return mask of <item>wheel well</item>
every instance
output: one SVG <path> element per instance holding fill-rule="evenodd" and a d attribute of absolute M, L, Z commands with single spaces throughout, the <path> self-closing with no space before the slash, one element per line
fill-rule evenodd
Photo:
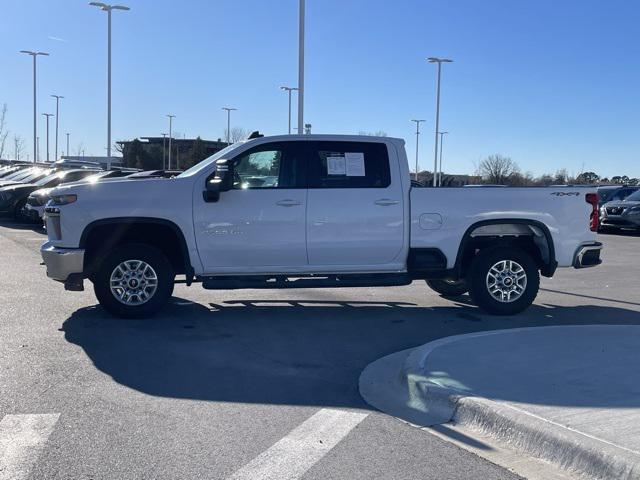
<path fill-rule="evenodd" d="M 81 245 L 85 250 L 84 263 L 85 276 L 90 277 L 99 267 L 101 262 L 109 252 L 119 245 L 130 243 L 149 245 L 157 248 L 165 254 L 171 263 L 176 274 L 189 274 L 192 270 L 189 261 L 185 240 L 177 226 L 169 222 L 163 223 L 152 221 L 116 221 L 99 222 L 88 226 L 82 236 Z"/>
<path fill-rule="evenodd" d="M 502 222 L 477 224 L 468 229 L 461 244 L 456 264 L 460 277 L 464 277 L 474 257 L 483 249 L 495 247 L 514 247 L 519 248 L 530 254 L 544 276 L 552 276 L 557 266 L 552 239 L 546 227 L 542 224 L 517 221 Z"/>

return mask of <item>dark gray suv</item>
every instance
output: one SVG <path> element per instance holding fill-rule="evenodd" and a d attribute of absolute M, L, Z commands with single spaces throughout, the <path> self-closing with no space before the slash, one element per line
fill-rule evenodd
<path fill-rule="evenodd" d="M 616 228 L 623 228 L 640 229 L 640 190 L 637 190 L 623 200 L 615 200 L 607 202 L 601 207 L 600 214 L 600 224 L 603 229 Z"/>

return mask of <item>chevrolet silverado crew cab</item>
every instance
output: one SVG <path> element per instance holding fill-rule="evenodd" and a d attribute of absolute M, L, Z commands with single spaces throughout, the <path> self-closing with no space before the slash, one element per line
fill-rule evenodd
<path fill-rule="evenodd" d="M 64 283 L 67 290 L 82 290 L 85 278 L 91 281 L 97 298 L 106 310 L 120 317 L 146 317 L 160 310 L 171 297 L 175 283 L 201 283 L 204 289 L 346 287 L 407 285 L 416 280 L 425 280 L 431 288 L 445 296 L 458 296 L 468 292 L 476 305 L 493 314 L 511 315 L 526 309 L 536 299 L 540 275 L 551 277 L 557 267 L 585 267 L 599 264 L 602 245 L 596 241 L 598 215 L 596 190 L 589 187 L 516 188 L 420 188 L 412 186 L 403 140 L 384 137 L 327 135 L 294 135 L 265 137 L 254 134 L 246 141 L 233 144 L 175 177 L 132 180 L 124 178 L 95 183 L 68 184 L 54 189 L 45 211 L 48 240 L 41 249 L 48 276 Z"/>

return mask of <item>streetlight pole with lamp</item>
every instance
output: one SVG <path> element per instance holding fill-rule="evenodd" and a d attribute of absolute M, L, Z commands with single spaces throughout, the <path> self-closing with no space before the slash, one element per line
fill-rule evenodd
<path fill-rule="evenodd" d="M 33 60 L 33 140 L 34 162 L 36 162 L 38 157 L 37 136 L 37 97 L 36 93 L 37 77 L 36 70 L 37 72 L 36 64 L 37 64 L 36 60 L 37 56 L 49 56 L 49 53 L 43 52 L 38 52 L 32 51 L 22 50 L 19 52 L 32 56 Z"/>
<path fill-rule="evenodd" d="M 442 185 L 442 169 L 443 141 L 444 135 L 449 134 L 448 130 L 443 132 L 439 132 L 440 138 L 440 145 L 439 160 L 438 181 L 438 186 L 441 187 Z"/>
<path fill-rule="evenodd" d="M 230 117 L 231 111 L 233 111 L 237 110 L 236 108 L 228 107 L 222 107 L 222 110 L 225 110 L 227 113 L 227 129 L 226 142 L 229 146 L 230 142 Z"/>
<path fill-rule="evenodd" d="M 49 117 L 54 116 L 54 114 L 46 113 L 41 114 L 46 117 L 46 162 L 48 163 L 50 162 L 49 149 Z"/>
<path fill-rule="evenodd" d="M 59 118 L 59 101 L 60 99 L 64 99 L 64 96 L 56 95 L 50 95 L 56 99 L 56 112 L 55 116 L 56 120 L 55 131 L 55 154 L 54 156 L 57 161 L 58 158 L 58 140 Z"/>
<path fill-rule="evenodd" d="M 168 114 L 165 116 L 169 118 L 169 142 L 168 161 L 168 165 L 164 168 L 168 170 L 171 168 L 171 164 L 172 142 L 172 119 L 175 118 L 175 115 Z"/>
<path fill-rule="evenodd" d="M 112 10 L 120 10 L 127 11 L 131 8 L 121 5 L 110 5 L 100 2 L 90 2 L 89 5 L 98 7 L 102 10 L 107 12 L 108 16 L 108 48 L 107 75 L 108 79 L 107 84 L 108 84 L 107 91 L 107 157 L 108 155 L 107 164 L 107 168 L 110 169 L 111 159 L 111 40 Z"/>
<path fill-rule="evenodd" d="M 70 133 L 67 132 L 66 135 L 66 152 L 67 156 L 70 156 L 69 145 L 69 139 Z"/>
<path fill-rule="evenodd" d="M 298 91 L 300 90 L 296 87 L 281 86 L 280 89 L 283 91 L 287 91 L 288 93 L 288 134 L 291 134 L 291 104 L 292 106 L 291 99 L 291 92 L 294 91 Z"/>
<path fill-rule="evenodd" d="M 167 133 L 161 133 L 161 134 L 163 138 L 163 161 L 162 166 L 163 164 L 163 169 L 166 169 L 166 141 Z"/>
<path fill-rule="evenodd" d="M 420 123 L 426 121 L 422 119 L 412 119 L 411 121 L 416 123 L 416 149 L 415 170 L 415 180 L 418 181 L 418 170 L 419 166 L 418 162 L 419 156 L 418 154 L 419 150 L 419 137 L 420 131 L 419 129 Z"/>
<path fill-rule="evenodd" d="M 303 134 L 304 130 L 304 56 L 305 34 L 305 0 L 299 0 L 299 49 L 298 82 L 298 134 Z"/>
<path fill-rule="evenodd" d="M 437 185 L 437 176 L 436 174 L 438 170 L 438 144 L 440 103 L 440 95 L 441 73 L 441 69 L 442 63 L 452 63 L 453 60 L 444 58 L 432 57 L 428 57 L 427 60 L 430 63 L 437 63 L 438 67 L 437 74 L 437 86 L 436 109 L 435 136 L 434 161 L 434 169 L 433 186 L 436 187 Z"/>

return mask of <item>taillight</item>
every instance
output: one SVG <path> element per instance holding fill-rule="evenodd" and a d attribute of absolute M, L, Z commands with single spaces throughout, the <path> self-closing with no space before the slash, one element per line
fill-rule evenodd
<path fill-rule="evenodd" d="M 592 210 L 590 216 L 590 230 L 596 232 L 598 231 L 599 221 L 598 201 L 598 197 L 596 193 L 588 193 L 585 197 L 586 202 L 592 206 Z"/>

